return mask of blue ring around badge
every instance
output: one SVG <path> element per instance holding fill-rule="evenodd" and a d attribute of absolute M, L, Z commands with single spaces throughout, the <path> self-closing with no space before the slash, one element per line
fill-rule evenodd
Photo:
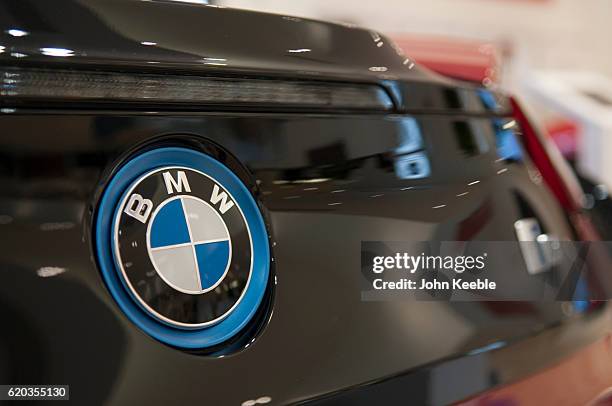
<path fill-rule="evenodd" d="M 246 326 L 256 313 L 266 292 L 270 270 L 270 252 L 266 228 L 257 204 L 244 184 L 233 172 L 220 162 L 205 154 L 190 149 L 179 147 L 164 147 L 145 152 L 128 161 L 112 178 L 103 193 L 95 218 L 95 246 L 99 264 L 103 278 L 112 295 L 128 318 L 142 330 L 157 340 L 173 346 L 188 349 L 200 349 L 215 346 L 232 338 Z M 164 166 L 180 166 L 200 171 L 211 176 L 228 190 L 242 210 L 251 233 L 253 252 L 251 278 L 241 301 L 229 315 L 217 324 L 199 329 L 180 329 L 162 323 L 144 311 L 123 285 L 114 257 L 112 243 L 115 215 L 123 195 L 134 181 L 147 172 Z"/>

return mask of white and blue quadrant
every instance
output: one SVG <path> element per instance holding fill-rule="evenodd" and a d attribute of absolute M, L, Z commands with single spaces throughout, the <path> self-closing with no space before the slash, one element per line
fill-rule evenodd
<path fill-rule="evenodd" d="M 220 216 L 214 209 L 202 200 L 189 196 L 183 196 L 165 201 L 151 220 L 149 240 L 149 244 L 151 259 L 161 277 L 175 289 L 188 293 L 196 294 L 215 286 L 223 276 L 230 260 L 230 239 L 227 229 Z"/>

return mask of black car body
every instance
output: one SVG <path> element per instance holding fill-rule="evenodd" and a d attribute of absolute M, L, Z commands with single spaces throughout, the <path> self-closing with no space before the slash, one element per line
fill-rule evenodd
<path fill-rule="evenodd" d="M 418 67 L 382 35 L 358 28 L 290 17 L 163 1 L 71 0 L 46 1 L 4 0 L 0 2 L 0 90 L 0 319 L 4 326 L 0 335 L 0 384 L 69 384 L 71 400 L 78 404 L 187 404 L 238 405 L 259 399 L 274 404 L 309 402 L 317 404 L 444 404 L 458 401 L 538 372 L 608 334 L 611 316 L 605 305 L 578 313 L 561 302 L 364 302 L 360 300 L 360 241 L 440 240 L 516 240 L 514 221 L 535 216 L 547 232 L 566 239 L 583 239 L 577 218 L 587 221 L 579 208 L 571 207 L 571 186 L 554 192 L 525 147 L 511 159 L 500 155 L 497 141 L 505 125 L 516 118 L 508 98 L 476 86 L 445 80 Z M 92 232 L 99 197 L 109 178 L 134 151 L 156 143 L 181 144 L 213 154 L 233 168 L 250 187 L 266 218 L 273 258 L 270 292 L 256 323 L 242 338 L 206 351 L 184 351 L 153 340 L 128 320 L 114 301 L 99 273 Z M 215 97 L 191 90 L 214 83 Z M 509 361 L 521 358 L 520 369 Z"/>

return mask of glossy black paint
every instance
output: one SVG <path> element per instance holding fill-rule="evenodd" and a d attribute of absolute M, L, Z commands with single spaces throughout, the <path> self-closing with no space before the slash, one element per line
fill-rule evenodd
<path fill-rule="evenodd" d="M 50 2 L 27 0 L 2 0 L 0 4 L 0 47 L 0 63 L 9 66 L 61 67 L 161 73 L 183 73 L 193 75 L 230 75 L 247 77 L 285 78 L 334 82 L 376 83 L 384 87 L 394 98 L 398 111 L 423 110 L 461 110 L 484 113 L 486 109 L 477 100 L 476 90 L 472 85 L 455 83 L 420 68 L 388 39 L 376 32 L 355 27 L 287 16 L 173 2 L 125 0 L 61 0 Z M 23 31 L 26 35 L 14 36 L 9 34 L 13 28 Z"/>
<path fill-rule="evenodd" d="M 432 170 L 430 178 L 411 180 L 398 179 L 392 164 L 407 117 L 189 114 L 182 115 L 110 113 L 104 114 L 7 114 L 0 118 L 2 160 L 2 203 L 0 296 L 6 319 L 28 323 L 2 339 L 19 343 L 3 345 L 15 360 L 2 372 L 2 382 L 70 382 L 72 397 L 99 403 L 196 401 L 204 396 L 214 404 L 235 404 L 266 394 L 279 404 L 305 399 L 452 357 L 463 356 L 496 342 L 500 347 L 567 320 L 560 303 L 535 303 L 516 305 L 489 303 L 402 302 L 370 303 L 359 301 L 359 249 L 361 240 L 389 240 L 514 239 L 512 223 L 523 214 L 511 193 L 522 192 L 547 229 L 559 235 L 572 235 L 547 189 L 533 181 L 519 163 L 496 162 L 492 128 L 485 138 L 489 145 L 485 153 L 469 156 L 456 140 L 457 122 L 487 124 L 483 118 L 418 116 Z M 259 185 L 259 196 L 269 216 L 278 281 L 273 316 L 260 338 L 240 353 L 222 359 L 184 353 L 161 344 L 141 333 L 123 316 L 104 287 L 91 252 L 87 221 L 104 173 L 124 151 L 170 131 L 211 139 L 231 151 L 253 174 Z M 55 277 L 39 277 L 52 268 L 65 271 Z M 83 378 L 95 364 L 97 379 Z M 476 178 L 482 183 L 467 187 Z M 35 341 L 37 355 L 30 350 Z M 433 209 L 443 202 L 448 207 Z"/>
<path fill-rule="evenodd" d="M 197 70 L 204 73 L 214 73 L 220 70 L 244 73 L 250 72 L 296 76 L 333 76 L 343 79 L 373 81 L 393 75 L 414 78 L 426 78 L 426 74 L 418 68 L 411 70 L 404 66 L 389 42 L 378 34 L 357 28 L 293 17 L 214 7 L 158 1 L 87 0 L 83 1 L 65 0 L 54 2 L 4 0 L 0 5 L 1 25 L 4 31 L 13 28 L 27 31 L 29 35 L 15 37 L 3 32 L 3 45 L 12 47 L 1 56 L 3 61 L 31 61 L 49 63 L 105 64 L 162 70 L 177 69 Z M 52 47 L 72 50 L 74 55 L 66 58 L 45 55 L 43 49 Z M 369 69 L 374 66 L 383 66 L 388 69 L 383 73 Z M 28 56 L 22 57 L 10 56 L 16 51 Z M 307 52 L 292 52 L 306 49 L 311 50 Z"/>
<path fill-rule="evenodd" d="M 394 96 L 395 114 L 364 115 L 299 112 L 170 111 L 159 109 L 132 111 L 111 104 L 95 111 L 79 105 L 47 106 L 33 102 L 13 107 L 4 99 L 0 125 L 0 313 L 5 328 L 0 337 L 0 383 L 71 384 L 71 400 L 81 404 L 237 404 L 266 395 L 278 405 L 309 400 L 354 402 L 359 392 L 368 399 L 437 404 L 453 401 L 519 377 L 502 361 L 490 361 L 489 355 L 519 352 L 513 344 L 522 341 L 521 353 L 529 352 L 523 372 L 543 368 L 574 348 L 600 337 L 609 318 L 608 310 L 581 315 L 567 303 L 535 303 L 361 302 L 360 297 L 360 244 L 362 240 L 515 240 L 513 222 L 528 215 L 537 217 L 546 232 L 571 239 L 575 236 L 567 218 L 526 157 L 501 160 L 496 145 L 497 121 L 480 101 L 475 88 L 451 83 L 408 65 L 383 36 L 359 29 L 288 17 L 163 2 L 115 1 L 71 1 L 45 2 L 1 0 L 0 4 L 1 64 L 214 75 L 293 78 L 379 84 Z M 91 217 L 103 185 L 122 159 L 145 143 L 153 146 L 170 134 L 183 134 L 195 149 L 218 144 L 209 150 L 246 180 L 265 213 L 272 240 L 275 293 L 251 329 L 229 346 L 211 354 L 189 353 L 158 343 L 137 329 L 120 311 L 102 282 L 91 247 Z M 456 379 L 477 370 L 484 376 L 493 370 L 498 376 L 464 388 Z M 74 57 L 54 57 L 43 55 L 45 46 L 72 49 Z M 579 331 L 569 345 L 550 331 Z M 431 371 L 443 371 L 454 365 L 441 387 Z M 430 170 L 409 166 L 415 152 Z M 16 38 L 5 33 L 10 27 L 25 30 L 29 35 Z M 206 65 L 210 58 L 226 59 L 227 65 Z M 544 340 L 549 351 L 544 357 L 535 355 Z M 289 54 L 288 49 L 309 48 L 311 52 Z"/>

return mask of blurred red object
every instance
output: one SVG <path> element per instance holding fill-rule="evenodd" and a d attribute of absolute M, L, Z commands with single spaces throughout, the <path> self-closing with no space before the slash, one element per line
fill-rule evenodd
<path fill-rule="evenodd" d="M 565 157 L 572 160 L 576 155 L 579 132 L 579 126 L 574 122 L 565 118 L 560 117 L 547 123 L 546 128 L 547 133 L 563 155 Z"/>
<path fill-rule="evenodd" d="M 501 53 L 493 43 L 473 40 L 450 38 L 438 36 L 430 36 L 403 34 L 399 34 L 391 37 L 410 59 L 442 75 L 462 80 L 481 83 L 487 85 L 498 82 L 499 76 L 499 71 L 501 60 Z"/>
<path fill-rule="evenodd" d="M 578 405 L 601 406 L 612 406 L 612 341 L 609 335 L 560 360 L 557 364 L 536 373 L 528 377 L 500 387 L 492 389 L 470 399 L 457 403 L 456 406 L 507 406 L 530 405 L 564 405 L 571 406 Z M 517 360 L 517 368 L 521 360 Z"/>

